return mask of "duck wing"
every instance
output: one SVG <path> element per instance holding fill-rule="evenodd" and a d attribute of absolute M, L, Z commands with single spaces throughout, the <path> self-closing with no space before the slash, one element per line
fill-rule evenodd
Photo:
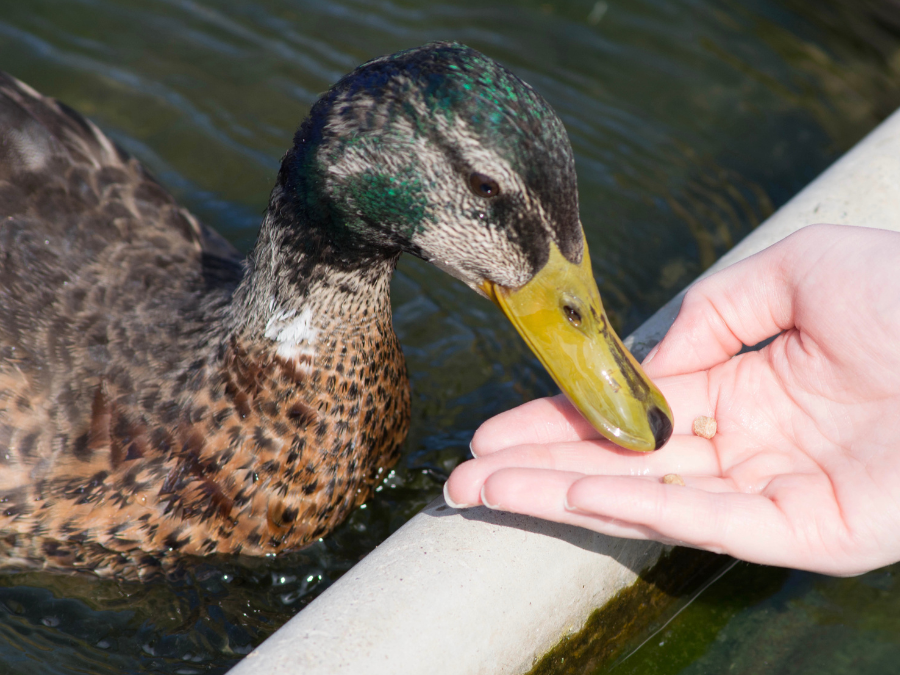
<path fill-rule="evenodd" d="M 226 304 L 242 275 L 241 256 L 230 244 L 183 209 L 134 159 L 109 140 L 95 125 L 64 104 L 40 94 L 9 75 L 0 73 L 0 488 L 5 502 L 16 501 L 8 490 L 37 481 L 56 455 L 69 450 L 96 406 L 98 388 L 112 388 L 120 395 L 147 393 L 146 373 L 170 373 L 193 349 L 185 341 L 200 340 L 210 317 Z"/>

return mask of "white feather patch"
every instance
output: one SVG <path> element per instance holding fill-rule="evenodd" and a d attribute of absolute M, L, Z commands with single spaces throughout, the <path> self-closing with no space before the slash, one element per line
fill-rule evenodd
<path fill-rule="evenodd" d="M 313 326 L 313 320 L 312 310 L 305 309 L 298 315 L 296 310 L 282 311 L 277 312 L 267 322 L 264 335 L 278 344 L 276 351 L 277 355 L 287 360 L 296 360 L 301 356 L 315 356 L 315 345 L 319 330 Z"/>

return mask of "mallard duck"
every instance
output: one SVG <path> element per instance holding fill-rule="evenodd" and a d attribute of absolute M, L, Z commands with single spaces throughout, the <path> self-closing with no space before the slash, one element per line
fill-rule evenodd
<path fill-rule="evenodd" d="M 294 550 L 326 534 L 366 499 L 397 456 L 410 422 L 410 400 L 405 363 L 390 320 L 389 281 L 403 251 L 431 262 L 499 305 L 570 397 L 606 436 L 634 450 L 652 450 L 666 441 L 673 426 L 665 401 L 615 336 L 602 310 L 580 222 L 573 156 L 562 122 L 534 90 L 496 62 L 460 44 L 434 43 L 367 62 L 338 82 L 315 104 L 285 155 L 254 248 L 244 261 L 226 241 L 187 212 L 133 159 L 78 113 L 7 75 L 0 79 L 0 534 L 0 567 L 92 570 L 95 574 L 137 579 L 160 571 L 181 555 L 234 554 L 264 555 Z"/>

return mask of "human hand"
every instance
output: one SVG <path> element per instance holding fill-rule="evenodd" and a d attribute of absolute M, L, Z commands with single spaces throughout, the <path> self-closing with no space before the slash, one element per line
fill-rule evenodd
<path fill-rule="evenodd" d="M 536 400 L 487 421 L 476 433 L 471 446 L 476 458 L 457 467 L 445 486 L 445 496 L 453 506 L 484 505 L 584 527 L 613 536 L 654 539 L 724 553 L 749 561 L 839 575 L 858 574 L 900 560 L 900 233 L 843 226 L 809 226 L 760 253 L 697 283 L 687 294 L 674 325 L 643 366 L 669 400 L 675 416 L 675 436 L 661 450 L 645 455 L 620 449 L 602 440 L 563 397 Z M 692 420 L 702 415 L 716 418 L 719 432 L 710 440 L 691 435 Z M 774 341 L 759 351 L 735 356 L 744 344 L 752 345 L 780 333 Z M 687 486 L 662 484 L 661 476 L 679 473 Z"/>

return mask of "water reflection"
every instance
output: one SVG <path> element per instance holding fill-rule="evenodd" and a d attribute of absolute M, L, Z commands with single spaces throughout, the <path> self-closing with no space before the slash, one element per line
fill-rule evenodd
<path fill-rule="evenodd" d="M 898 104 L 899 41 L 874 2 L 782 0 L 577 0 L 508 2 L 396 0 L 261 0 L 33 0 L 5 4 L 0 14 L 0 63 L 4 69 L 90 116 L 119 143 L 140 158 L 183 203 L 245 250 L 251 245 L 280 158 L 302 117 L 322 90 L 367 58 L 436 39 L 455 39 L 484 51 L 509 66 L 550 100 L 569 128 L 577 158 L 583 218 L 601 291 L 616 329 L 626 334 L 819 172 Z M 0 660 L 8 672 L 91 672 L 221 672 L 308 602 L 440 492 L 442 478 L 465 457 L 471 433 L 486 416 L 554 390 L 551 381 L 496 310 L 453 280 L 417 260 L 405 259 L 394 282 L 395 320 L 414 380 L 413 425 L 404 458 L 365 509 L 358 510 L 336 534 L 306 550 L 280 559 L 197 561 L 182 579 L 146 586 L 36 574 L 0 577 Z"/>
<path fill-rule="evenodd" d="M 897 577 L 900 566 L 895 565 L 851 579 L 839 579 L 741 563 L 638 651 L 613 670 L 617 675 L 732 673 L 739 675 L 780 672 L 802 675 L 880 674 L 894 672 L 900 652 L 899 632 L 900 598 Z"/>

